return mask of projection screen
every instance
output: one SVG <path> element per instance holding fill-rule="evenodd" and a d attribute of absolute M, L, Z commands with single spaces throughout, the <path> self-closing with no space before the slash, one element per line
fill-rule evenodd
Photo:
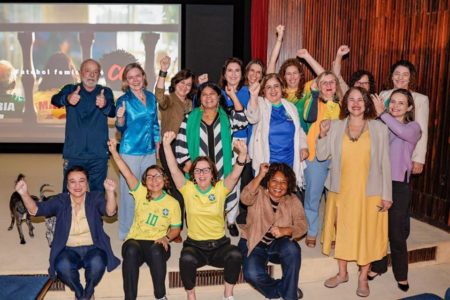
<path fill-rule="evenodd" d="M 180 68 L 180 5 L 132 4 L 15 4 L 1 3 L 0 8 L 0 143 L 64 143 L 65 109 L 58 109 L 50 104 L 51 96 L 56 93 L 66 84 L 79 81 L 78 67 L 84 59 L 91 58 L 98 60 L 102 66 L 102 73 L 99 83 L 113 89 L 116 100 L 121 94 L 121 75 L 126 64 L 137 61 L 145 68 L 149 82 L 148 89 L 153 90 L 160 60 L 165 55 L 169 55 L 172 60 L 168 78 L 172 77 Z M 110 124 L 110 137 L 115 132 L 112 118 Z"/>

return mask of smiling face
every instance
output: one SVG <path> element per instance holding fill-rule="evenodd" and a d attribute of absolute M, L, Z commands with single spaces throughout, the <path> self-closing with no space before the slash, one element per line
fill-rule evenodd
<path fill-rule="evenodd" d="M 175 94 L 181 99 L 186 99 L 187 95 L 191 92 L 193 83 L 192 81 L 192 77 L 187 78 L 179 82 L 175 85 Z"/>
<path fill-rule="evenodd" d="M 227 85 L 234 87 L 237 87 L 242 77 L 242 72 L 241 68 L 239 64 L 234 62 L 232 62 L 227 65 L 224 76 L 227 82 Z"/>
<path fill-rule="evenodd" d="M 390 114 L 400 122 L 404 122 L 405 117 L 406 113 L 412 110 L 413 106 L 412 105 L 408 105 L 408 99 L 405 95 L 398 93 L 393 93 L 390 98 L 388 109 Z"/>
<path fill-rule="evenodd" d="M 411 75 L 410 71 L 407 67 L 400 65 L 398 66 L 397 66 L 392 74 L 392 80 L 394 87 L 394 88 L 398 89 L 402 88 L 404 89 L 408 89 L 408 87 L 410 80 Z"/>
<path fill-rule="evenodd" d="M 264 88 L 264 94 L 265 98 L 269 100 L 272 104 L 279 104 L 281 100 L 282 96 L 282 84 L 275 78 L 271 78 L 266 81 Z"/>
<path fill-rule="evenodd" d="M 197 184 L 202 190 L 206 190 L 211 184 L 213 176 L 211 168 L 208 162 L 204 160 L 199 160 L 196 164 L 194 168 L 194 177 Z"/>
<path fill-rule="evenodd" d="M 278 201 L 284 196 L 287 194 L 288 186 L 288 179 L 282 172 L 278 171 L 268 180 L 267 186 L 268 190 L 270 196 L 273 200 Z"/>
<path fill-rule="evenodd" d="M 155 169 L 149 169 L 146 174 L 145 180 L 145 184 L 147 188 L 150 192 L 156 193 L 162 191 L 164 187 L 164 175 L 159 170 Z"/>
<path fill-rule="evenodd" d="M 144 86 L 144 76 L 140 69 L 136 68 L 132 68 L 127 72 L 126 76 L 126 80 L 128 85 L 131 90 L 136 92 L 141 90 Z"/>
<path fill-rule="evenodd" d="M 82 69 L 80 70 L 80 74 L 81 80 L 85 89 L 89 91 L 90 91 L 94 90 L 99 79 L 100 75 L 100 70 L 98 66 L 95 62 L 91 61 L 86 61 L 88 62 L 84 63 Z"/>
<path fill-rule="evenodd" d="M 86 176 L 83 172 L 79 171 L 73 171 L 68 174 L 67 179 L 67 188 L 71 196 L 75 198 L 80 198 L 84 197 L 88 189 L 88 181 Z"/>
<path fill-rule="evenodd" d="M 248 84 L 250 85 L 261 81 L 263 74 L 262 75 L 263 71 L 261 65 L 255 63 L 253 64 L 252 64 L 248 70 L 247 76 Z"/>
<path fill-rule="evenodd" d="M 202 90 L 200 100 L 202 106 L 204 110 L 211 109 L 216 109 L 218 108 L 219 100 L 219 96 L 215 90 L 210 87 L 206 87 Z"/>
<path fill-rule="evenodd" d="M 354 85 L 356 87 L 360 87 L 364 89 L 369 92 L 370 87 L 370 83 L 369 78 L 367 75 L 363 75 L 360 79 L 355 82 Z"/>
<path fill-rule="evenodd" d="M 355 89 L 350 92 L 347 102 L 347 107 L 350 115 L 353 117 L 360 117 L 364 115 L 365 108 L 365 104 L 363 96 L 360 91 L 359 91 Z"/>
<path fill-rule="evenodd" d="M 292 65 L 286 68 L 286 70 L 284 78 L 289 89 L 297 89 L 300 79 L 300 72 L 298 68 L 296 66 Z"/>
<path fill-rule="evenodd" d="M 327 74 L 321 78 L 318 85 L 319 87 L 320 95 L 326 100 L 332 100 L 336 92 L 336 88 L 337 84 L 336 79 L 333 75 L 329 74 Z"/>

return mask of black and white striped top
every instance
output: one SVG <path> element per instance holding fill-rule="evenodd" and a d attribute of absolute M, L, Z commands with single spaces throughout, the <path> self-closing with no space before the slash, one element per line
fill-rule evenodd
<path fill-rule="evenodd" d="M 269 229 L 263 237 L 261 241 L 261 243 L 268 245 L 270 245 L 275 238 L 271 233 L 270 230 L 272 228 L 269 228 Z M 278 208 L 279 202 L 276 202 L 271 199 L 270 200 L 271 204 L 274 214 L 275 214 Z"/>

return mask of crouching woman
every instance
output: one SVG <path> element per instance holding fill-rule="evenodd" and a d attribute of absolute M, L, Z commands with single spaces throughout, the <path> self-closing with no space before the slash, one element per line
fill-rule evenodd
<path fill-rule="evenodd" d="M 281 298 L 289 300 L 302 298 L 302 292 L 298 288 L 299 274 L 301 262 L 301 250 L 299 244 L 294 240 L 299 238 L 307 232 L 307 226 L 303 206 L 296 196 L 296 179 L 293 170 L 287 165 L 283 163 L 274 163 L 270 165 L 266 163 L 262 163 L 258 174 L 244 189 L 241 195 L 241 200 L 248 208 L 247 222 L 241 226 L 241 238 L 238 245 L 243 255 L 243 266 L 244 278 L 248 282 L 267 298 Z M 269 261 L 274 263 L 281 264 L 282 272 L 282 279 L 272 279 L 266 269 Z"/>
<path fill-rule="evenodd" d="M 106 268 L 110 272 L 119 265 L 120 261 L 113 253 L 109 238 L 104 231 L 103 227 L 102 216 L 113 216 L 116 212 L 117 206 L 115 195 L 116 184 L 110 179 L 104 180 L 104 185 L 106 196 L 101 192 L 88 192 L 88 172 L 82 167 L 74 166 L 67 171 L 67 185 L 68 193 L 62 193 L 45 202 L 35 203 L 29 194 L 26 182 L 22 180 L 17 183 L 15 189 L 20 194 L 29 213 L 34 216 L 56 216 L 56 221 L 54 237 L 50 253 L 50 260 L 49 275 L 53 278 L 57 277 L 74 291 L 76 299 L 91 299 L 94 293 L 94 288 L 101 280 Z M 80 267 L 85 269 L 85 288 L 81 285 L 79 271 Z"/>

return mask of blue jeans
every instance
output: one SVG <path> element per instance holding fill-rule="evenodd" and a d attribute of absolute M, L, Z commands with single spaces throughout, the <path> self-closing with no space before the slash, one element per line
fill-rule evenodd
<path fill-rule="evenodd" d="M 324 189 L 324 185 L 328 174 L 328 167 L 330 162 L 329 160 L 323 161 L 319 161 L 315 157 L 313 161 L 306 160 L 307 167 L 304 172 L 305 178 L 305 195 L 304 204 L 305 214 L 307 219 L 308 225 L 308 236 L 316 237 L 318 233 L 319 223 L 319 212 L 320 200 Z"/>
<path fill-rule="evenodd" d="M 243 269 L 244 279 L 267 298 L 277 298 L 281 297 L 287 300 L 297 300 L 297 291 L 301 261 L 301 249 L 296 241 L 291 241 L 288 237 L 274 240 L 268 247 L 257 245 L 248 257 L 247 240 L 241 238 L 238 245 L 243 255 Z M 282 272 L 282 279 L 274 279 L 270 277 L 266 270 L 268 262 L 281 264 Z"/>
<path fill-rule="evenodd" d="M 65 247 L 58 255 L 55 260 L 55 267 L 58 278 L 74 291 L 76 299 L 90 299 L 94 292 L 94 288 L 100 281 L 105 271 L 107 263 L 107 257 L 105 252 L 93 245 L 89 246 Z M 79 269 L 84 267 L 85 271 L 86 288 L 83 288 L 80 281 L 80 276 Z"/>
<path fill-rule="evenodd" d="M 71 168 L 75 166 L 80 166 L 87 170 L 89 177 L 89 191 L 100 191 L 104 192 L 104 180 L 106 179 L 108 158 L 102 158 L 86 160 L 87 159 L 74 159 L 70 158 L 64 160 L 63 174 L 64 175 L 63 186 L 63 192 L 68 192 L 67 187 L 67 171 Z"/>
<path fill-rule="evenodd" d="M 119 240 L 125 240 L 132 225 L 134 217 L 135 209 L 135 203 L 133 198 L 129 192 L 130 189 L 134 189 L 136 187 L 128 187 L 125 178 L 120 174 L 120 199 L 118 212 L 119 230 Z M 143 155 L 142 156 L 121 154 L 121 156 L 127 164 L 131 171 L 138 179 L 140 182 L 143 172 L 150 166 L 156 164 L 156 158 L 155 154 Z"/>

